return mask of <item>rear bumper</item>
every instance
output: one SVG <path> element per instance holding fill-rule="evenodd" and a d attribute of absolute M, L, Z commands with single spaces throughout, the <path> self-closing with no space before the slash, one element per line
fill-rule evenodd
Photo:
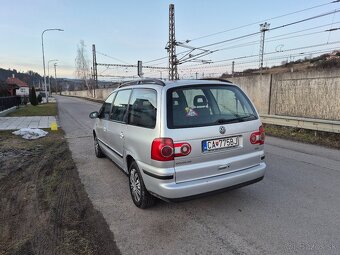
<path fill-rule="evenodd" d="M 180 202 L 198 198 L 207 196 L 220 193 L 239 188 L 249 185 L 253 184 L 262 180 L 263 180 L 264 176 L 261 177 L 250 181 L 249 181 L 235 185 L 228 187 L 212 191 L 195 195 L 183 197 L 181 198 L 167 198 L 156 195 L 158 197 L 163 200 L 170 202 Z"/>
<path fill-rule="evenodd" d="M 266 165 L 263 161 L 261 163 L 255 166 L 235 172 L 227 173 L 223 175 L 180 183 L 176 183 L 174 178 L 166 180 L 158 179 L 144 173 L 142 173 L 144 182 L 150 193 L 165 200 L 170 200 L 172 201 L 189 199 L 196 196 L 204 195 L 204 194 L 223 190 L 236 188 L 257 182 L 263 179 L 265 173 Z M 141 169 L 145 170 L 146 165 L 142 164 Z"/>

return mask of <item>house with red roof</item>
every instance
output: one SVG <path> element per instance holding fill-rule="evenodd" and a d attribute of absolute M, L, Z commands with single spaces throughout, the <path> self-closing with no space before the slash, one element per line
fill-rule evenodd
<path fill-rule="evenodd" d="M 24 82 L 14 76 L 14 73 L 13 76 L 6 79 L 5 83 L 6 83 L 8 87 L 8 91 L 10 96 L 16 96 L 14 95 L 21 96 L 28 96 L 29 94 L 29 86 Z"/>

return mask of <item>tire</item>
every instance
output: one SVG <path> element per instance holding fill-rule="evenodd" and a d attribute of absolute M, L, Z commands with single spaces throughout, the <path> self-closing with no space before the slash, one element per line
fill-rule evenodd
<path fill-rule="evenodd" d="M 137 162 L 132 162 L 129 168 L 129 184 L 131 196 L 133 201 L 136 206 L 142 209 L 144 209 L 153 206 L 155 202 L 156 198 L 150 194 L 147 190 L 145 186 L 139 169 L 136 163 Z"/>
<path fill-rule="evenodd" d="M 97 158 L 101 158 L 105 157 L 105 156 L 100 147 L 98 140 L 96 136 L 94 136 L 94 140 L 95 154 Z"/>

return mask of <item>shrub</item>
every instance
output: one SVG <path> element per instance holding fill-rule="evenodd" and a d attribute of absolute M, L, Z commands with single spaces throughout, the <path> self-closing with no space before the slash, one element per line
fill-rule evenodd
<path fill-rule="evenodd" d="M 31 89 L 29 95 L 29 99 L 32 105 L 34 106 L 38 105 L 38 101 L 36 95 L 35 87 L 31 87 L 33 88 Z"/>
<path fill-rule="evenodd" d="M 42 96 L 39 92 L 38 98 L 37 96 L 38 103 L 41 103 L 42 101 Z"/>

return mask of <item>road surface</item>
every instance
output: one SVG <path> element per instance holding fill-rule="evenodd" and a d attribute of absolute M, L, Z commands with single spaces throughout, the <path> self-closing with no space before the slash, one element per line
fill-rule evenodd
<path fill-rule="evenodd" d="M 127 176 L 108 159 L 97 159 L 94 154 L 92 134 L 93 121 L 87 117 L 91 111 L 99 110 L 100 104 L 76 98 L 58 96 L 59 117 L 83 183 L 89 196 L 95 207 L 102 213 L 114 235 L 117 244 L 122 254 L 271 254 L 340 254 L 340 151 L 268 137 L 265 144 L 267 168 L 266 176 L 263 181 L 243 188 L 182 203 L 168 203 L 161 201 L 153 208 L 143 210 L 136 208 L 130 197 Z"/>

